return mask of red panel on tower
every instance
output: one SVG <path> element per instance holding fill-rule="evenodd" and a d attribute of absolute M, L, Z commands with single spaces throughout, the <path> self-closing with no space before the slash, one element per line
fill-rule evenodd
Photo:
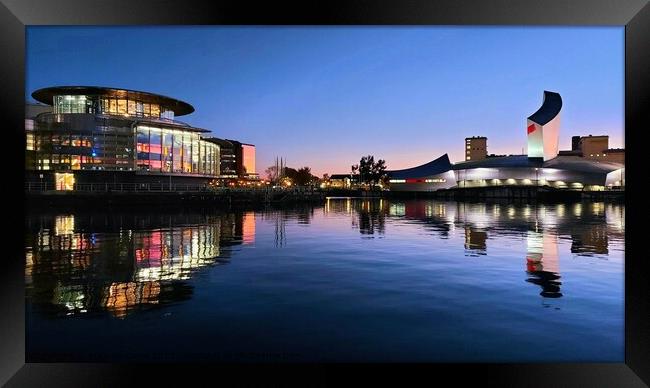
<path fill-rule="evenodd" d="M 532 124 L 531 125 L 527 127 L 527 133 L 529 134 L 535 131 L 535 126 L 536 125 Z"/>

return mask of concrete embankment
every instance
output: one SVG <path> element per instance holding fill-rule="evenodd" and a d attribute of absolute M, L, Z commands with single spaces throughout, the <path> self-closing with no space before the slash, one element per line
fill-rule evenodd
<path fill-rule="evenodd" d="M 278 205 L 290 203 L 309 202 L 321 203 L 326 196 L 321 192 L 315 191 L 274 191 L 250 190 L 243 191 L 167 192 L 89 192 L 57 191 L 25 193 L 27 207 L 83 207 L 87 208 L 113 206 L 143 206 L 166 207 L 189 206 L 197 205 L 221 207 L 267 205 Z"/>
<path fill-rule="evenodd" d="M 613 202 L 624 202 L 624 191 L 573 191 L 531 187 L 480 187 L 478 188 L 457 188 L 432 192 L 409 192 L 350 190 L 279 190 L 233 190 L 185 192 L 181 191 L 167 192 L 118 192 L 49 191 L 43 192 L 25 192 L 27 207 L 74 207 L 95 208 L 111 206 L 184 207 L 188 206 L 235 207 L 281 206 L 286 204 L 305 203 L 322 204 L 326 197 L 383 198 L 406 199 L 437 199 L 463 201 L 479 201 L 495 199 L 511 201 L 552 202 L 604 201 Z"/>

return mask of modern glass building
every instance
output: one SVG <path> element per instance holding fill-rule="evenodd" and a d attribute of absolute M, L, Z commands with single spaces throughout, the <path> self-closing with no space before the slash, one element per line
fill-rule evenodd
<path fill-rule="evenodd" d="M 32 156 L 27 167 L 28 172 L 27 179 L 53 181 L 59 189 L 72 189 L 76 183 L 107 182 L 111 183 L 148 182 L 164 182 L 160 178 L 174 177 L 175 182 L 200 182 L 219 176 L 220 145 L 202 139 L 202 134 L 210 131 L 179 122 L 176 117 L 191 114 L 195 110 L 190 104 L 173 98 L 147 92 L 103 87 L 73 86 L 62 86 L 40 89 L 31 94 L 35 100 L 52 107 L 51 112 L 40 113 L 31 118 L 33 124 L 29 134 Z"/>

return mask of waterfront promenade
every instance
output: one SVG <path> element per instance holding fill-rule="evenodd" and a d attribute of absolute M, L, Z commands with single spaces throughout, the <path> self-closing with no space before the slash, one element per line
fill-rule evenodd
<path fill-rule="evenodd" d="M 25 194 L 28 205 L 43 206 L 72 206 L 127 205 L 140 206 L 144 205 L 163 206 L 196 205 L 220 206 L 278 204 L 301 202 L 322 202 L 325 198 L 325 192 L 316 189 L 297 187 L 288 189 L 267 187 L 255 188 L 229 188 L 211 187 L 203 185 L 179 184 L 137 184 L 133 183 L 97 184 L 77 185 L 74 190 L 56 190 L 52 186 L 33 184 L 25 184 Z"/>
<path fill-rule="evenodd" d="M 311 187 L 276 188 L 270 187 L 240 188 L 212 187 L 202 185 L 180 184 L 142 184 L 126 183 L 77 185 L 73 191 L 57 190 L 53 186 L 25 183 L 25 193 L 28 206 L 58 206 L 91 207 L 110 205 L 145 206 L 237 206 L 278 205 L 301 202 L 320 203 L 328 197 L 393 198 L 404 199 L 425 198 L 464 201 L 483 201 L 492 199 L 533 202 L 624 201 L 624 191 L 578 191 L 560 190 L 544 187 L 524 187 L 518 186 L 458 188 L 428 192 L 399 192 L 375 190 L 371 191 L 358 189 L 322 189 Z"/>

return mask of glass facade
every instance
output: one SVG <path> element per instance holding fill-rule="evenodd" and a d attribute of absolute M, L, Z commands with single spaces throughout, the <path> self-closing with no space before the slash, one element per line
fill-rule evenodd
<path fill-rule="evenodd" d="M 37 156 L 35 168 L 39 170 L 55 170 L 59 171 L 76 170 L 133 170 L 133 133 L 129 122 L 108 119 L 97 117 L 76 115 L 44 114 L 35 119 L 37 124 L 34 131 L 34 147 Z"/>
<path fill-rule="evenodd" d="M 217 162 L 219 158 L 219 147 L 214 144 L 201 140 L 198 133 L 190 133 L 173 129 L 148 126 L 137 126 L 136 131 L 137 167 L 139 171 L 145 171 L 154 173 L 171 172 L 184 174 L 219 175 L 219 167 Z"/>
<path fill-rule="evenodd" d="M 91 96 L 61 95 L 53 97 L 53 112 L 39 115 L 31 127 L 26 123 L 28 151 L 34 151 L 33 169 L 40 170 L 69 171 L 82 170 L 135 171 L 142 173 L 165 173 L 215 176 L 219 174 L 219 145 L 202 141 L 199 134 L 191 129 L 178 128 L 159 123 L 156 118 L 173 120 L 174 112 L 157 104 L 133 100 Z M 139 124 L 132 117 L 140 117 L 154 119 L 145 125 Z"/>
<path fill-rule="evenodd" d="M 69 95 L 61 95 L 53 97 L 53 113 L 78 113 L 103 114 L 129 116 L 168 120 L 174 120 L 174 111 L 166 107 L 153 103 L 147 103 L 142 101 L 124 98 L 110 98 L 103 96 Z"/>

